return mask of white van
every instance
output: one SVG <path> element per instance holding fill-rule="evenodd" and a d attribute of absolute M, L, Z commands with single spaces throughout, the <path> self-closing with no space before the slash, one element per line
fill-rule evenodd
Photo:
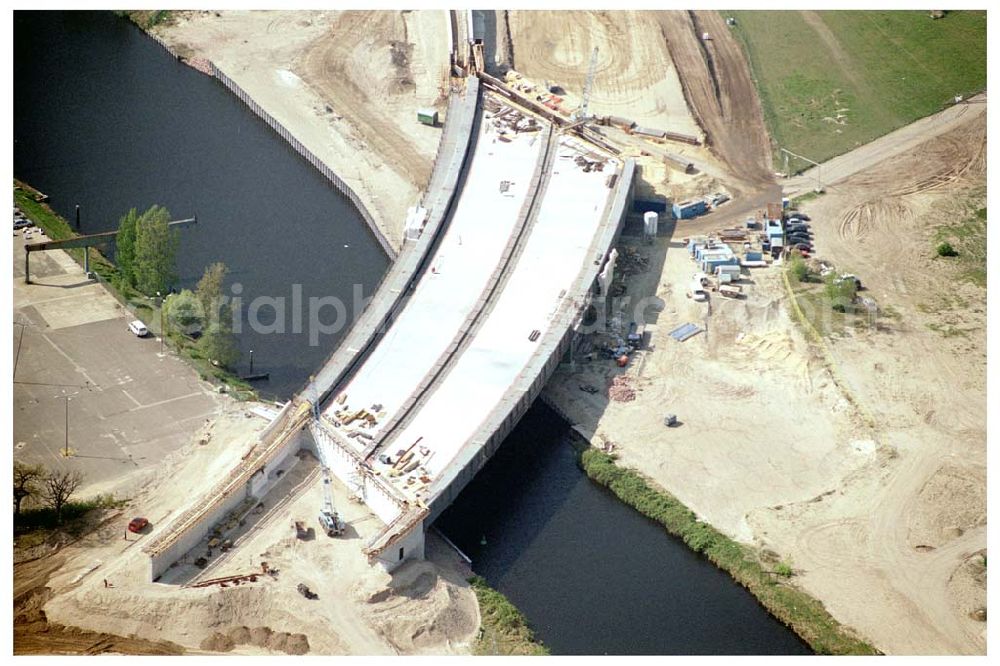
<path fill-rule="evenodd" d="M 128 330 L 138 337 L 145 337 L 149 332 L 147 328 L 144 323 L 139 320 L 134 320 L 128 323 Z"/>

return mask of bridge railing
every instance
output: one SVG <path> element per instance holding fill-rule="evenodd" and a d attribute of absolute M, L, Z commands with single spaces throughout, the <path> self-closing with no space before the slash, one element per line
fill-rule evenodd
<path fill-rule="evenodd" d="M 477 127 L 479 84 L 478 78 L 469 77 L 464 97 L 453 94 L 445 127 L 427 192 L 422 203 L 429 211 L 428 220 L 419 239 L 407 245 L 382 279 L 372 298 L 351 329 L 304 390 L 309 399 L 320 405 L 352 374 L 367 351 L 381 338 L 405 303 L 414 286 L 425 268 L 454 203 L 461 175 L 473 152 L 471 137 Z"/>

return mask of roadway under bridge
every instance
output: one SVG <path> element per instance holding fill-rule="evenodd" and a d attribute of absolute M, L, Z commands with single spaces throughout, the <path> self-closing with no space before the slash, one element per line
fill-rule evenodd
<path fill-rule="evenodd" d="M 572 344 L 586 312 L 614 269 L 614 247 L 630 205 L 634 165 L 581 126 L 537 107 L 488 76 L 469 75 L 452 95 L 431 181 L 420 205 L 428 212 L 418 237 L 408 241 L 355 325 L 310 383 L 288 404 L 236 471 L 158 533 L 147 547 L 153 580 L 195 545 L 223 516 L 268 491 L 272 469 L 301 447 L 312 448 L 319 458 L 386 526 L 363 547 L 370 561 L 390 570 L 406 559 L 423 557 L 424 531 L 479 471 L 530 406 Z"/>

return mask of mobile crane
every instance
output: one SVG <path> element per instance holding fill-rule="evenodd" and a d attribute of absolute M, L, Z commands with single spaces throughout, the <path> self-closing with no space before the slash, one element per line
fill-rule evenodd
<path fill-rule="evenodd" d="M 323 471 L 324 506 L 318 516 L 319 524 L 329 537 L 338 536 L 343 535 L 346 525 L 334 508 L 332 498 L 330 473 L 328 468 L 324 466 Z"/>

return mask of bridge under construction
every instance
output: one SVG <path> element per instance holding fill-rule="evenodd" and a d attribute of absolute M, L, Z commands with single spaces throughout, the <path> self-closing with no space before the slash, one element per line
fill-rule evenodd
<path fill-rule="evenodd" d="M 529 407 L 578 336 L 585 315 L 614 272 L 614 247 L 630 205 L 634 165 L 584 123 L 555 113 L 482 71 L 482 49 L 472 41 L 462 76 L 454 78 L 443 134 L 428 189 L 408 220 L 407 241 L 370 302 L 342 343 L 299 394 L 283 408 L 236 468 L 159 531 L 145 548 L 153 580 L 200 542 L 222 518 L 268 493 L 288 456 L 306 447 L 385 525 L 362 547 L 370 562 L 390 570 L 407 559 L 423 557 L 424 531 L 479 471 Z"/>

